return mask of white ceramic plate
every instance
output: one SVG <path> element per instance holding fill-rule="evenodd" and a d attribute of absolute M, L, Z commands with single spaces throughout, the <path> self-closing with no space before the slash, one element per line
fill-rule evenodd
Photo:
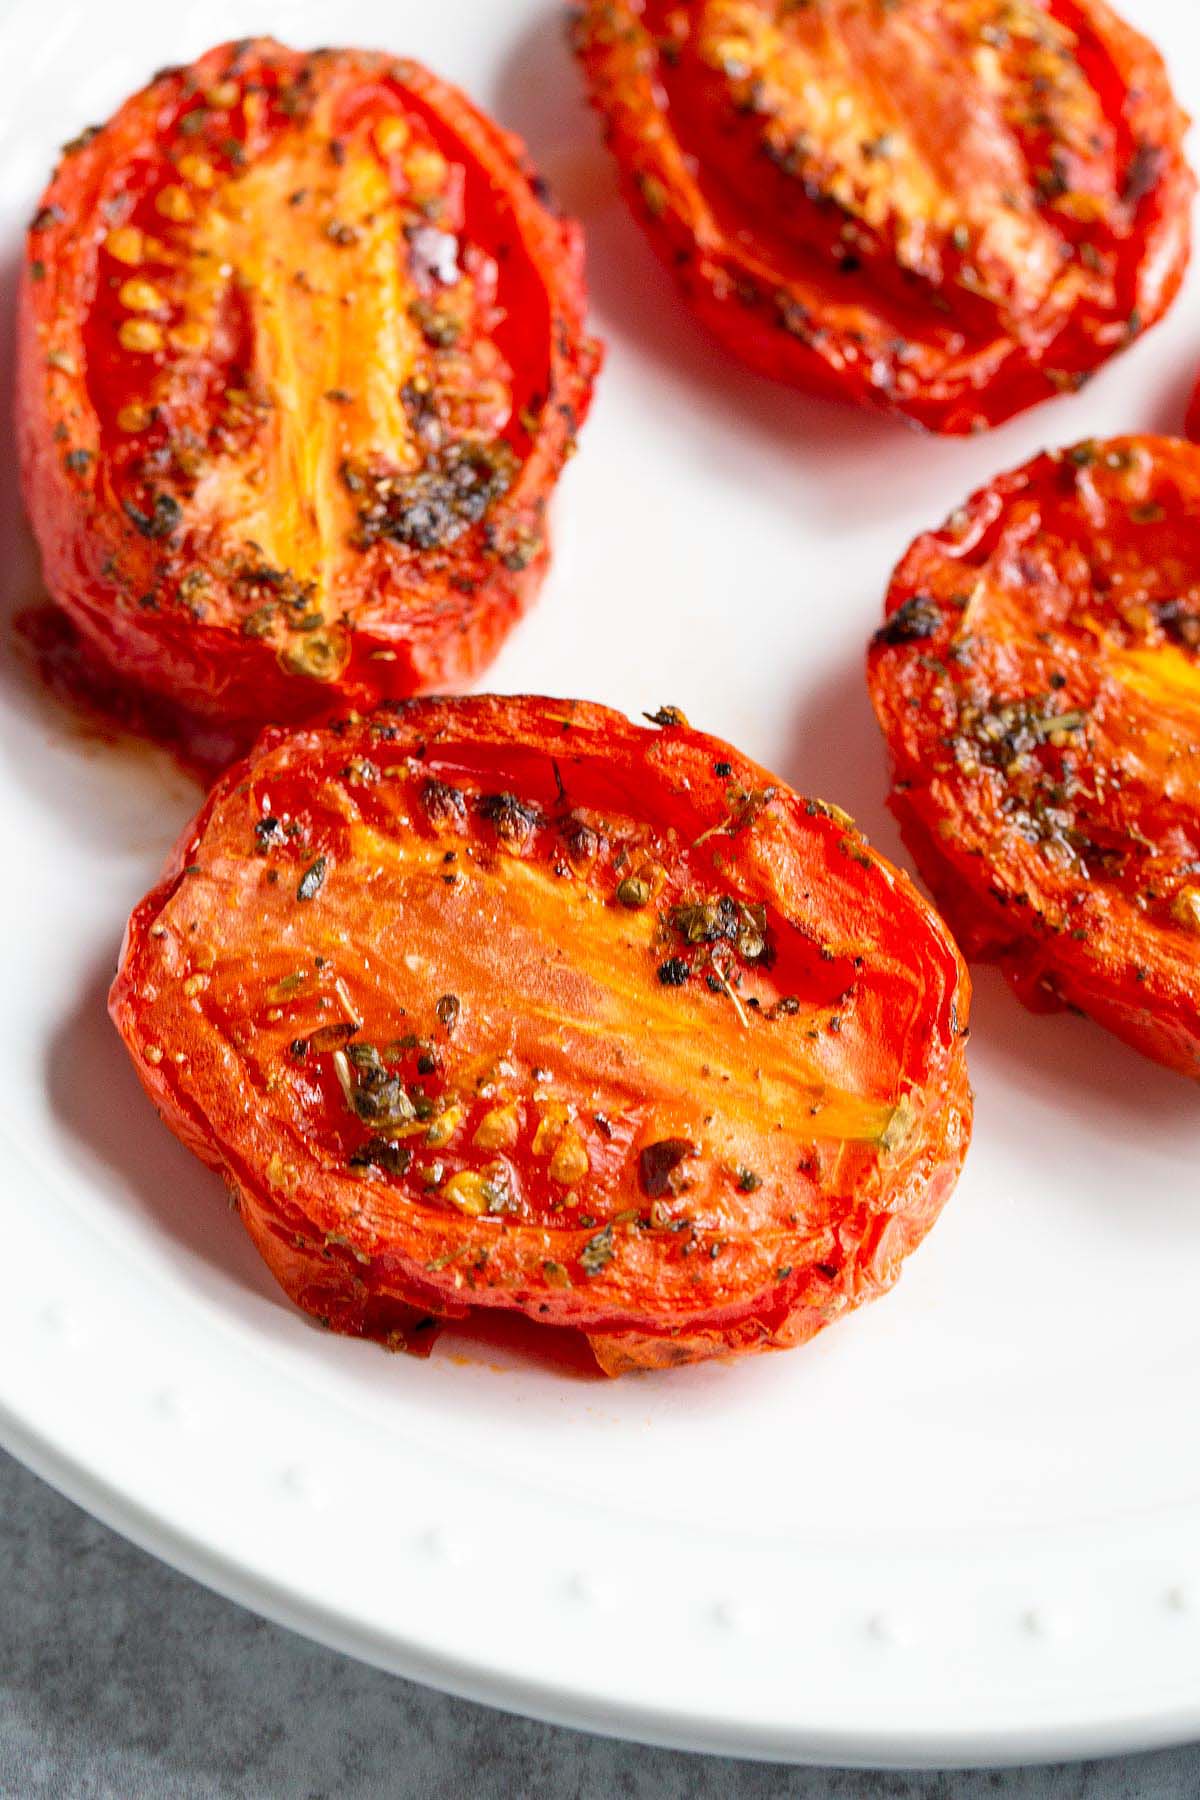
<path fill-rule="evenodd" d="M 334 1645 L 425 1681 L 560 1721 L 691 1746 L 783 1758 L 962 1763 L 1142 1746 L 1200 1732 L 1200 1095 L 1078 1020 L 1029 1016 L 989 972 L 979 976 L 973 1048 L 978 1130 L 959 1193 L 893 1296 L 793 1355 L 612 1383 L 572 1380 L 444 1338 L 428 1364 L 322 1335 L 282 1301 L 212 1179 L 158 1125 L 104 1013 L 121 928 L 198 795 L 161 754 L 93 742 L 4 656 L 0 686 L 0 923 L 5 985 L 0 1036 L 1 1437 L 30 1464 L 116 1527 L 221 1590 Z M 253 26 L 296 41 L 380 45 L 426 58 L 522 133 L 588 231 L 596 321 L 611 347 L 594 414 L 560 496 L 556 569 L 540 606 L 495 666 L 497 688 L 587 694 L 631 711 L 670 700 L 787 777 L 852 809 L 886 852 L 903 856 L 883 808 L 884 758 L 862 685 L 862 655 L 890 568 L 907 541 L 989 475 L 1045 445 L 1112 430 L 1176 428 L 1200 351 L 1195 280 L 1170 319 L 1088 389 L 976 442 L 924 442 L 884 422 L 798 398 L 734 369 L 689 323 L 621 206 L 565 50 L 558 0 L 304 3 L 59 5 L 23 0 L 0 10 L 0 212 L 6 358 L 17 240 L 57 144 L 160 66 Z M 1200 14 L 1176 0 L 1126 0 L 1166 50 L 1185 101 L 1200 111 Z M 38 591 L 8 458 L 0 471 L 0 580 L 8 612 Z"/>

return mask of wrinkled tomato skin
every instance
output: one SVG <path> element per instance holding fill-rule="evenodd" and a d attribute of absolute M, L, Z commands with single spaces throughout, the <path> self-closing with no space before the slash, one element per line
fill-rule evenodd
<path fill-rule="evenodd" d="M 996 961 L 1023 1000 L 1037 1010 L 1076 1007 L 1145 1055 L 1185 1076 L 1200 1080 L 1200 572 L 1194 522 L 1200 503 L 1200 451 L 1179 440 L 1129 437 L 1046 454 L 981 490 L 940 529 L 916 539 L 892 578 L 884 625 L 870 648 L 867 679 L 892 760 L 892 807 L 911 852 L 968 958 Z"/>
<path fill-rule="evenodd" d="M 1103 293 L 1081 274 L 1079 296 L 1056 307 L 980 311 L 981 285 L 887 263 L 881 290 L 877 263 L 860 247 L 853 210 L 842 210 L 842 195 L 800 170 L 789 187 L 758 141 L 736 148 L 746 119 L 769 117 L 770 102 L 749 91 L 716 119 L 685 49 L 707 16 L 733 28 L 822 24 L 874 34 L 912 30 L 944 68 L 932 92 L 910 99 L 917 141 L 928 128 L 921 116 L 966 88 L 968 47 L 943 20 L 935 0 L 823 0 L 800 9 L 772 0 L 580 0 L 573 29 L 574 45 L 629 202 L 703 327 L 753 370 L 807 391 L 897 415 L 919 428 L 952 435 L 982 431 L 1056 394 L 1080 388 L 1101 364 L 1162 317 L 1178 293 L 1189 257 L 1194 178 L 1183 151 L 1186 121 L 1157 50 L 1101 0 L 1035 0 L 1025 10 L 1072 34 L 1078 64 L 1112 141 L 1115 169 L 1106 197 L 1115 218 Z M 944 123 L 946 163 L 975 127 L 983 139 L 997 130 L 984 105 Z M 1083 255 L 1092 269 L 1099 230 L 1082 211 L 1064 232 L 1064 257 Z M 1021 175 L 1036 203 L 1059 204 L 1050 179 L 1031 151 Z M 899 119 L 904 120 L 903 50 L 896 69 L 862 76 L 874 100 L 894 81 Z M 808 216 L 819 239 L 833 238 L 833 260 L 793 241 L 792 220 Z M 977 55 L 989 55 L 996 31 L 994 9 L 980 5 Z M 1023 123 L 1040 120 L 1035 99 Z"/>
<path fill-rule="evenodd" d="M 964 1056 L 970 984 L 953 940 L 907 879 L 876 855 L 837 809 L 801 800 L 735 751 L 669 715 L 652 731 L 598 706 L 528 697 L 409 702 L 323 730 L 273 730 L 219 780 L 127 931 L 109 1008 L 149 1095 L 171 1129 L 230 1185 L 256 1245 L 293 1301 L 337 1330 L 424 1352 L 441 1322 L 486 1308 L 583 1333 L 608 1374 L 793 1346 L 891 1285 L 949 1197 L 967 1147 L 972 1109 Z"/>
<path fill-rule="evenodd" d="M 368 708 L 381 699 L 466 684 L 484 669 L 535 596 L 548 565 L 547 502 L 587 413 L 601 349 L 586 333 L 582 233 L 556 213 L 518 140 L 500 129 L 456 90 L 414 62 L 353 51 L 296 52 L 265 39 L 216 48 L 188 68 L 163 72 L 98 131 L 67 147 L 28 234 L 20 284 L 16 417 L 23 495 L 41 553 L 45 585 L 104 664 L 134 687 L 164 695 L 188 714 L 228 724 L 246 745 L 263 723 L 299 721 L 344 705 Z M 147 379 L 164 368 L 164 350 L 138 357 L 100 342 L 119 281 L 132 275 L 182 281 L 192 226 L 150 216 L 171 241 L 131 269 L 106 251 L 125 218 L 146 218 L 141 169 L 173 174 L 181 143 L 206 148 L 204 136 L 171 140 L 186 112 L 203 117 L 202 99 L 235 87 L 243 98 L 210 129 L 228 163 L 187 196 L 198 225 L 230 196 L 259 163 L 243 146 L 259 130 L 242 112 L 256 96 L 300 92 L 343 122 L 350 139 L 371 146 L 364 115 L 375 104 L 418 124 L 429 145 L 444 151 L 447 187 L 464 218 L 460 248 L 491 259 L 501 307 L 488 327 L 509 365 L 512 414 L 495 441 L 512 446 L 518 466 L 505 491 L 453 542 L 423 551 L 384 542 L 353 558 L 326 598 L 321 630 L 333 646 L 259 632 L 227 571 L 241 503 L 236 496 L 194 516 L 188 483 L 203 488 L 218 453 L 186 479 L 169 470 L 158 486 L 183 508 L 174 530 L 140 529 L 124 502 L 152 489 L 134 484 L 118 404 L 146 397 Z M 256 319 L 252 290 L 235 285 L 217 300 L 210 347 L 177 353 L 181 371 L 166 414 L 170 447 L 220 433 L 216 409 L 236 383 L 260 376 L 230 362 L 240 305 Z M 299 117 L 293 122 L 298 155 L 328 148 Z M 262 219 L 260 241 L 305 215 L 283 202 L 277 219 Z M 162 459 L 162 433 L 152 421 L 143 440 Z M 303 498 L 318 511 L 336 479 Z M 290 411 L 268 392 L 259 416 Z M 350 238 L 337 268 L 351 270 L 356 251 Z M 135 325 L 169 316 L 162 310 L 121 321 Z M 286 564 L 267 571 L 272 582 L 292 575 Z M 346 317 L 356 318 L 359 304 L 350 286 Z M 354 396 L 324 395 L 329 409 Z M 400 329 L 384 307 L 383 328 Z"/>

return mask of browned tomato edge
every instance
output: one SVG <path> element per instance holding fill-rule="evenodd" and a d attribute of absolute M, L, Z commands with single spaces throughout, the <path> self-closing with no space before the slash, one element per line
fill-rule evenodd
<path fill-rule="evenodd" d="M 62 272 L 77 273 L 88 224 L 81 198 L 106 152 L 106 133 L 135 116 L 147 90 L 131 96 L 99 133 L 66 150 L 39 205 L 63 215 L 46 229 L 28 231 L 19 282 L 16 384 L 16 432 L 23 499 L 40 551 L 46 588 L 83 634 L 94 653 L 131 686 L 164 692 L 190 714 L 239 723 L 247 741 L 264 721 L 303 721 L 345 704 L 365 709 L 384 698 L 465 686 L 485 668 L 536 596 L 550 561 L 545 507 L 587 414 L 603 349 L 586 331 L 586 289 L 582 228 L 554 211 L 520 140 L 494 123 L 460 91 L 412 61 L 362 52 L 339 52 L 350 75 L 391 71 L 488 180 L 546 291 L 550 316 L 548 392 L 531 449 L 515 484 L 491 515 L 500 538 L 539 546 L 532 555 L 490 557 L 480 586 L 415 619 L 411 634 L 355 629 L 348 666 L 333 683 L 286 673 L 267 644 L 224 627 L 140 609 L 132 596 L 142 572 L 151 586 L 152 551 L 127 518 L 97 497 L 91 472 L 67 468 L 55 429 L 72 409 L 89 407 L 81 370 L 47 367 L 43 345 L 55 322 L 50 297 Z M 233 47 L 222 44 L 190 66 L 199 86 L 217 78 Z M 111 575 L 117 563 L 126 573 L 120 584 Z"/>
<path fill-rule="evenodd" d="M 702 326 L 743 363 L 762 374 L 823 397 L 845 400 L 904 419 L 931 432 L 961 436 L 998 423 L 1064 391 L 1059 372 L 1071 361 L 1057 338 L 1049 363 L 1031 361 L 1023 345 L 1004 339 L 958 358 L 943 378 L 901 396 L 894 390 L 895 356 L 845 356 L 845 338 L 820 319 L 809 322 L 786 284 L 722 230 L 670 132 L 669 122 L 654 98 L 653 49 L 632 0 L 576 0 L 571 9 L 577 56 L 618 168 L 623 195 Z M 1191 252 L 1191 205 L 1197 182 L 1182 147 L 1189 122 L 1175 99 L 1161 56 L 1151 42 L 1116 15 L 1104 0 L 1058 0 L 1054 10 L 1081 13 L 1103 39 L 1121 76 L 1125 128 L 1131 137 L 1160 145 L 1165 154 L 1154 188 L 1142 198 L 1132 341 L 1161 319 L 1179 293 Z M 1075 371 L 1080 385 L 1113 353 L 1095 351 Z M 607 47 L 597 49 L 584 29 L 597 20 L 611 26 Z"/>
<path fill-rule="evenodd" d="M 1084 941 L 1050 929 L 995 897 L 986 865 L 971 857 L 956 858 L 931 830 L 928 816 L 946 814 L 928 798 L 929 778 L 920 761 L 898 754 L 890 722 L 903 692 L 903 669 L 877 637 L 867 652 L 867 685 L 888 750 L 891 785 L 888 803 L 915 864 L 968 960 L 995 963 L 1025 1006 L 1043 1012 L 1071 1008 L 1089 1017 L 1139 1053 L 1184 1076 L 1200 1081 L 1200 1040 L 1194 998 L 1159 970 L 1154 957 L 1142 958 L 1119 946 L 1112 933 L 1093 933 Z M 945 540 L 941 531 L 930 531 L 917 537 L 893 573 L 884 606 L 885 621 L 922 586 L 918 573 Z M 1044 455 L 978 489 L 959 512 L 964 519 L 992 518 L 1005 499 L 1020 492 L 1045 459 Z"/>
<path fill-rule="evenodd" d="M 1091 1019 L 1137 1052 L 1183 1076 L 1200 1081 L 1200 1037 L 1188 1020 L 1187 995 L 1165 992 L 1156 995 L 1150 982 L 1136 976 L 1134 959 L 1124 957 L 1116 968 L 1098 959 L 1062 955 L 1060 938 L 1051 934 L 1035 937 L 1014 929 L 1014 915 L 968 884 L 952 863 L 941 854 L 909 796 L 893 790 L 889 802 L 904 841 L 939 908 L 970 961 L 986 961 L 996 965 L 1022 1003 L 1035 1013 L 1072 1009 Z"/>
<path fill-rule="evenodd" d="M 837 1274 L 801 1267 L 765 1294 L 750 1295 L 693 1322 L 686 1331 L 648 1316 L 589 1319 L 583 1334 L 601 1369 L 609 1375 L 793 1347 L 811 1338 L 837 1317 L 887 1291 L 898 1278 L 902 1261 L 927 1235 L 954 1187 L 969 1145 L 973 1106 L 965 1055 L 970 999 L 970 975 L 949 932 L 906 875 L 873 851 L 868 856 L 924 921 L 952 971 L 955 1025 L 905 1145 L 890 1171 L 887 1195 L 872 1206 L 853 1251 Z M 225 771 L 179 839 L 159 882 L 135 909 L 126 928 L 108 1007 L 147 1094 L 171 1131 L 230 1186 L 247 1230 L 278 1281 L 295 1304 L 337 1331 L 426 1355 L 442 1323 L 489 1309 L 522 1312 L 533 1324 L 581 1329 L 569 1297 L 550 1287 L 524 1301 L 510 1294 L 476 1295 L 468 1308 L 448 1274 L 431 1276 L 386 1255 L 365 1268 L 348 1248 L 333 1244 L 316 1251 L 300 1203 L 284 1214 L 258 1191 L 253 1175 L 216 1141 L 201 1109 L 173 1077 L 169 1060 L 147 1058 L 138 1022 L 139 959 L 159 914 L 192 862 L 211 815 L 248 776 L 257 761 L 289 736 L 282 728 L 267 728 L 251 754 Z M 601 706 L 527 696 L 480 696 L 450 703 L 497 735 L 487 740 L 538 745 L 538 716 L 546 707 L 570 707 L 573 725 L 637 731 L 623 716 Z M 719 740 L 686 727 L 672 730 L 673 746 L 710 763 L 715 759 L 732 763 L 733 777 L 751 786 L 771 781 L 766 771 Z M 845 835 L 845 815 L 816 809 L 792 793 L 798 823 L 821 834 Z M 410 700 L 392 712 L 426 733 L 444 702 Z M 549 753 L 558 743 L 543 730 L 540 747 Z"/>

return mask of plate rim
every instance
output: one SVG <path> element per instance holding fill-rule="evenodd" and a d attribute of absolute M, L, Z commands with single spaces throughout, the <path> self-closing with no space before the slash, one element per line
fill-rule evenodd
<path fill-rule="evenodd" d="M 1110 1704 L 1100 1683 L 1077 1682 L 1058 1723 L 952 1726 L 952 1706 L 944 1706 L 942 1727 L 822 1726 L 811 1716 L 761 1720 L 712 1707 L 701 1690 L 691 1709 L 623 1694 L 620 1704 L 581 1678 L 552 1680 L 552 1659 L 543 1652 L 540 1678 L 506 1668 L 496 1658 L 469 1654 L 462 1638 L 454 1655 L 399 1623 L 384 1638 L 365 1612 L 355 1615 L 345 1590 L 318 1595 L 314 1583 L 276 1580 L 266 1553 L 272 1527 L 283 1510 L 259 1489 L 253 1501 L 253 1523 L 239 1534 L 194 1530 L 185 1509 L 172 1509 L 160 1488 L 138 1487 L 135 1430 L 149 1443 L 148 1431 L 132 1422 L 119 1472 L 110 1458 L 88 1457 L 86 1436 L 72 1435 L 69 1412 L 58 1415 L 50 1388 L 0 1359 L 0 1443 L 41 1478 L 140 1548 L 238 1604 L 343 1654 L 462 1698 L 580 1730 L 679 1749 L 765 1761 L 850 1767 L 944 1768 L 1014 1765 L 1166 1747 L 1200 1736 L 1200 1678 L 1185 1701 L 1174 1691 L 1156 1708 L 1144 1700 L 1123 1710 Z M 1200 1502 L 1190 1496 L 1147 1518 L 1124 1522 L 1103 1541 L 1127 1545 L 1152 1569 L 1150 1590 L 1141 1579 L 1141 1598 L 1168 1618 L 1171 1569 L 1186 1575 L 1186 1600 L 1168 1655 L 1146 1656 L 1162 1670 L 1200 1667 L 1195 1631 L 1200 1613 L 1200 1561 L 1191 1546 L 1200 1541 Z M 874 1655 L 863 1626 L 868 1616 L 856 1591 L 853 1646 L 842 1645 L 850 1685 Z M 38 1182 L 61 1174 L 17 1143 L 32 1195 Z M 55 1230 L 37 1225 L 32 1204 L 24 1209 L 31 1243 L 54 1255 Z M 1020 1640 L 1019 1622 L 1004 1648 L 1019 1659 L 1047 1653 L 1045 1640 Z M 28 0 L 0 0 L 0 31 L 34 11 Z M 68 1341 L 60 1336 L 57 1350 L 44 1334 L 35 1341 L 55 1370 L 68 1367 Z M 130 1344 L 123 1365 L 114 1357 L 111 1368 L 134 1377 L 137 1346 Z M 577 1611 L 568 1626 L 582 1637 L 596 1617 Z M 1151 1557 L 1174 1532 L 1188 1550 Z M 1053 439 L 1059 431 L 1051 408 L 1042 409 L 1042 427 Z M 1020 460 L 1007 442 L 995 449 L 998 463 Z M 114 1438 L 120 1436 L 122 1415 L 115 1405 L 107 1423 Z M 1062 1589 L 1078 1586 L 1079 1567 L 1063 1570 Z M 175 1367 L 186 1367 L 193 1341 L 178 1349 Z M 0 1143 L 15 1135 L 0 1115 Z M 551 1623 L 548 1594 L 541 1595 L 541 1616 Z M 725 1652 L 737 1656 L 738 1639 L 726 1637 Z M 87 1322 L 87 1306 L 76 1297 L 76 1315 Z M 35 1330 L 37 1311 L 20 1315 Z M 1063 1655 L 1080 1635 L 1067 1632 Z M 141 1384 L 138 1405 L 152 1393 Z M 737 1569 L 752 1566 L 749 1551 Z M 108 1325 L 100 1306 L 99 1331 Z"/>
<path fill-rule="evenodd" d="M 769 1734 L 710 1716 L 706 1722 L 656 1706 L 631 1706 L 617 1719 L 589 1695 L 568 1685 L 507 1679 L 493 1666 L 464 1657 L 443 1658 L 415 1643 L 372 1644 L 332 1610 L 308 1604 L 255 1572 L 245 1561 L 183 1530 L 154 1509 L 111 1487 L 83 1462 L 49 1440 L 0 1400 L 0 1446 L 34 1474 L 106 1527 L 177 1572 L 230 1601 L 333 1652 L 439 1692 L 509 1714 L 607 1738 L 690 1753 L 787 1766 L 856 1769 L 945 1771 L 1021 1767 L 1146 1753 L 1180 1746 L 1200 1737 L 1200 1701 L 1153 1714 L 1141 1712 L 1023 1730 L 899 1733 L 791 1728 Z"/>

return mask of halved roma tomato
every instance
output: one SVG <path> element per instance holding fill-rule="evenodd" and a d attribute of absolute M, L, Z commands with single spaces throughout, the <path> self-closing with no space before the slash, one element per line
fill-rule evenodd
<path fill-rule="evenodd" d="M 110 1008 L 149 1093 L 175 1133 L 228 1178 L 255 1243 L 292 1299 L 337 1330 L 423 1348 L 439 1320 L 494 1308 L 583 1332 L 607 1372 L 790 1346 L 890 1285 L 948 1197 L 967 1145 L 971 1112 L 964 1057 L 969 982 L 949 933 L 905 877 L 872 852 L 843 813 L 797 795 L 668 709 L 652 731 L 594 704 L 491 697 L 403 704 L 321 730 L 273 731 L 221 779 L 130 926 Z"/>
<path fill-rule="evenodd" d="M 1030 1005 L 1075 1005 L 1153 1059 L 1200 1079 L 1200 450 L 1181 441 L 1146 437 L 1086 443 L 1036 459 L 981 491 L 941 529 L 918 538 L 896 571 L 869 658 L 870 692 L 894 762 L 893 804 L 907 843 L 969 956 L 995 959 Z"/>
<path fill-rule="evenodd" d="M 598 351 L 585 332 L 581 234 L 553 213 L 517 142 L 417 63 L 352 51 L 295 52 L 269 40 L 248 40 L 159 75 L 104 126 L 68 146 L 28 234 L 21 303 L 18 415 L 23 482 L 50 589 L 96 652 L 125 675 L 205 717 L 252 723 L 310 717 L 340 700 L 357 705 L 467 679 L 487 662 L 536 589 L 547 562 L 546 502 L 587 408 Z"/>
<path fill-rule="evenodd" d="M 977 431 L 1083 379 L 1162 314 L 1177 291 L 1188 256 L 1193 179 L 1181 149 L 1186 124 L 1156 50 L 1098 0 L 580 0 L 574 39 L 629 194 L 702 321 L 751 366 L 782 379 L 891 410 L 939 432 Z"/>

